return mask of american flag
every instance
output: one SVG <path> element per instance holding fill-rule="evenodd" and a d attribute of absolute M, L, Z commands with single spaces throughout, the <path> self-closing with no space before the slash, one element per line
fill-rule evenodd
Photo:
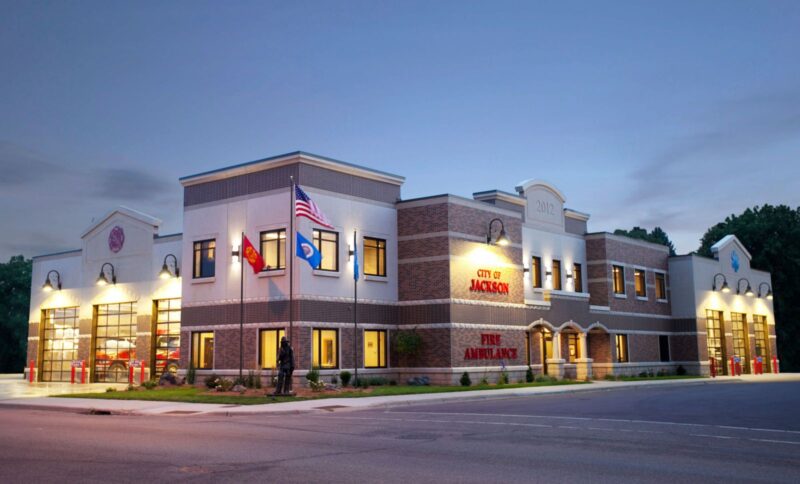
<path fill-rule="evenodd" d="M 295 216 L 308 218 L 314 222 L 325 227 L 333 229 L 334 227 L 324 214 L 320 210 L 319 208 L 301 188 L 297 185 L 295 185 Z"/>

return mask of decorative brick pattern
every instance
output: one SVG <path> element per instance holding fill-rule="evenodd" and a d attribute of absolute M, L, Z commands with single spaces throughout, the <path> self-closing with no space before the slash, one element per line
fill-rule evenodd
<path fill-rule="evenodd" d="M 396 339 L 397 332 L 392 332 L 390 338 L 391 342 L 390 359 L 390 363 L 392 367 L 414 368 L 445 368 L 450 366 L 451 358 L 451 346 L 450 342 L 451 338 L 449 329 L 415 329 L 416 333 L 420 335 L 422 343 L 422 347 L 419 356 L 414 358 L 399 354 L 396 348 Z"/>
<path fill-rule="evenodd" d="M 629 362 L 660 362 L 659 339 L 658 335 L 628 334 Z"/>
<path fill-rule="evenodd" d="M 447 203 L 433 203 L 429 205 L 405 208 L 401 202 L 397 206 L 398 210 L 397 214 L 398 220 L 398 236 L 403 236 L 425 234 L 437 232 L 445 232 L 449 230 Z"/>
<path fill-rule="evenodd" d="M 589 355 L 588 357 L 592 359 L 594 363 L 612 363 L 611 338 L 613 337 L 608 333 L 597 331 L 590 331 L 587 336 L 587 344 Z"/>
<path fill-rule="evenodd" d="M 400 264 L 398 271 L 398 293 L 400 301 L 409 300 L 443 299 L 450 297 L 450 287 L 449 283 L 450 265 L 449 260 L 424 262 L 405 264 Z"/>

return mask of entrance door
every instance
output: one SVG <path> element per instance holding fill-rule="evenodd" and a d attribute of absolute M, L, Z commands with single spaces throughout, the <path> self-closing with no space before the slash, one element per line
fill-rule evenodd
<path fill-rule="evenodd" d="M 79 335 L 78 307 L 67 308 L 50 309 L 42 311 L 42 354 L 40 372 L 40 381 L 47 382 L 70 382 L 72 362 L 77 359 Z"/>
<path fill-rule="evenodd" d="M 548 375 L 548 369 L 547 360 L 552 359 L 553 355 L 553 334 L 549 330 L 543 329 L 540 334 L 541 334 L 541 340 L 543 373 Z"/>
<path fill-rule="evenodd" d="M 127 382 L 129 367 L 136 355 L 136 318 L 133 307 L 134 302 L 117 304 L 99 305 L 95 307 L 95 325 L 94 382 Z"/>

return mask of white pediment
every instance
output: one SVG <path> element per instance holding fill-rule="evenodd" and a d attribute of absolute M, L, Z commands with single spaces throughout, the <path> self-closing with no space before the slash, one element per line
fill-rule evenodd
<path fill-rule="evenodd" d="M 520 183 L 516 189 L 526 200 L 525 220 L 526 224 L 536 225 L 546 227 L 553 229 L 564 230 L 564 204 L 566 200 L 561 191 L 551 184 L 541 180 L 531 179 Z"/>

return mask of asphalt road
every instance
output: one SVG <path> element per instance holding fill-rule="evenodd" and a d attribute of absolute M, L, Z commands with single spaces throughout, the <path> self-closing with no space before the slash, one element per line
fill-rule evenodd
<path fill-rule="evenodd" d="M 191 480 L 222 482 L 260 481 L 265 482 L 531 482 L 800 482 L 800 382 L 671 386 L 396 407 L 385 410 L 349 411 L 277 416 L 144 416 L 90 415 L 0 407 L 0 482 L 122 482 Z"/>

